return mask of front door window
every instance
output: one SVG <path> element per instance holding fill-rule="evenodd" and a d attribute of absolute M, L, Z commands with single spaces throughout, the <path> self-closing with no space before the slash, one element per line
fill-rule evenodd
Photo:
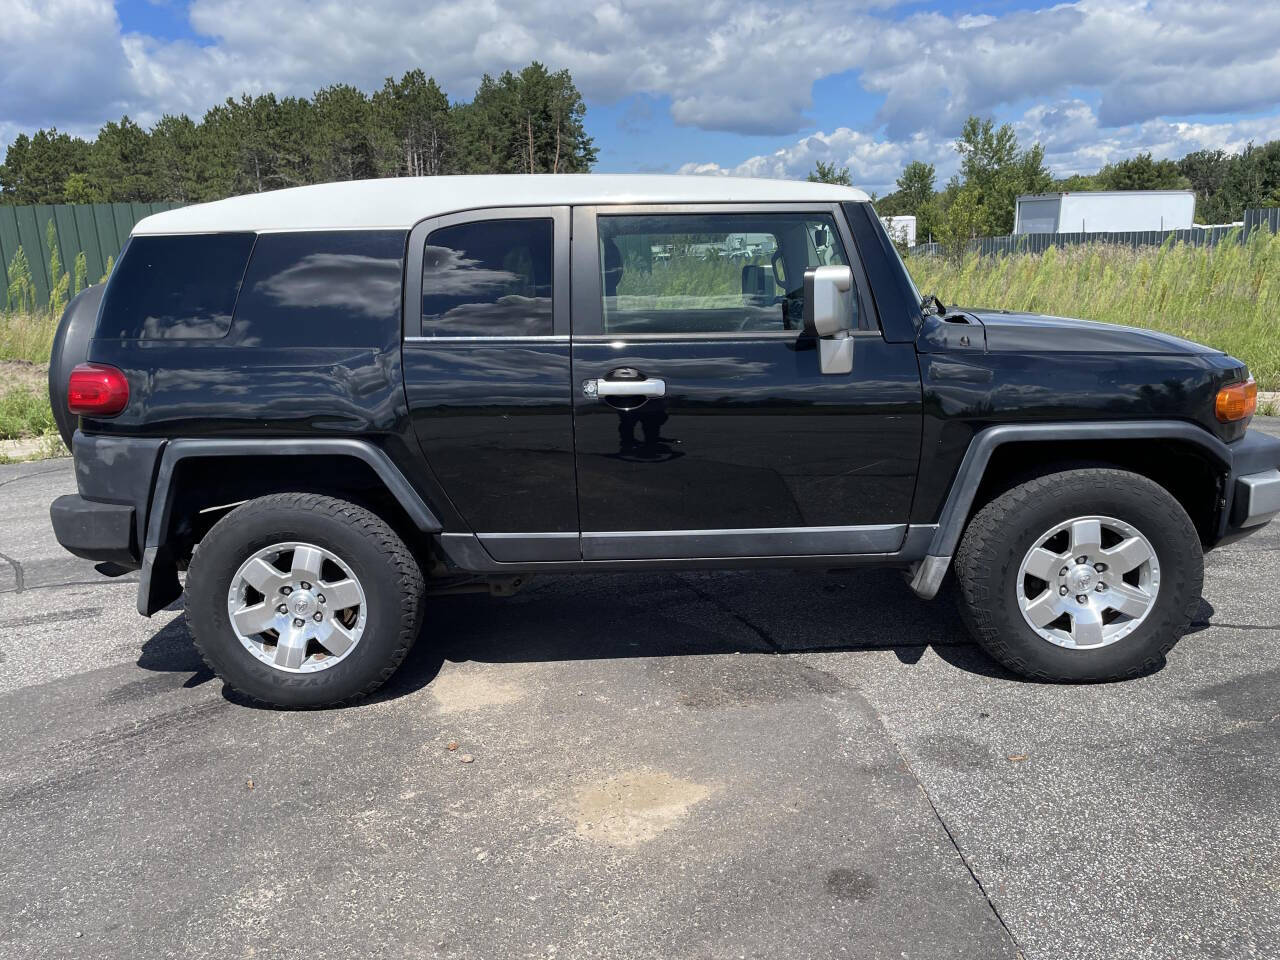
<path fill-rule="evenodd" d="M 828 214 L 689 214 L 650 216 L 602 216 L 598 222 L 605 335 L 662 334 L 686 335 L 751 333 L 795 336 L 803 327 L 803 278 L 805 270 L 821 265 L 849 263 L 834 222 Z M 860 318 L 851 318 L 856 329 Z"/>

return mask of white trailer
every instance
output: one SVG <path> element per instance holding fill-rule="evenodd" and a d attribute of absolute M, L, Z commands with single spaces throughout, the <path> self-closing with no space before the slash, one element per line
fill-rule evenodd
<path fill-rule="evenodd" d="M 1153 190 L 1149 191 L 1113 191 L 1077 192 L 1021 196 L 1017 198 L 1014 234 L 1153 231 L 1191 228 L 1194 224 L 1195 192 L 1180 190 Z"/>
<path fill-rule="evenodd" d="M 883 216 L 879 218 L 892 239 L 909 247 L 914 247 L 917 242 L 917 218 L 913 215 L 903 215 L 901 216 Z"/>

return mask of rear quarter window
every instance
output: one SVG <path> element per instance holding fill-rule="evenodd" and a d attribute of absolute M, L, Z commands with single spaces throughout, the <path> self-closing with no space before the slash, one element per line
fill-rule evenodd
<path fill-rule="evenodd" d="M 316 231 L 259 235 L 235 312 L 237 341 L 263 346 L 377 346 L 400 336 L 405 231 Z"/>
<path fill-rule="evenodd" d="M 113 271 L 104 296 L 97 332 L 100 339 L 143 340 L 182 339 L 211 339 L 224 337 L 230 328 L 238 294 L 255 239 L 252 232 L 185 236 L 140 236 L 131 239 Z"/>

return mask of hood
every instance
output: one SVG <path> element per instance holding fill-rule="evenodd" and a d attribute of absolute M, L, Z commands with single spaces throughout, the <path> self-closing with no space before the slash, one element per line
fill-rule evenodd
<path fill-rule="evenodd" d="M 960 312 L 980 321 L 985 329 L 986 349 L 990 352 L 1017 352 L 1021 353 L 1052 352 L 1161 354 L 1165 355 L 1218 354 L 1222 352 L 1181 338 L 1151 330 L 1075 319 L 998 310 L 961 308 Z"/>

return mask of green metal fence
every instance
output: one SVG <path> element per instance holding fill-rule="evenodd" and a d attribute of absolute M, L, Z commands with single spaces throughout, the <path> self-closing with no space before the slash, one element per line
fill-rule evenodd
<path fill-rule="evenodd" d="M 4 291 L 8 285 L 7 270 L 20 244 L 29 263 L 39 302 L 46 303 L 50 294 L 49 255 L 46 234 L 48 223 L 52 220 L 55 224 L 59 253 L 64 270 L 71 274 L 76 256 L 82 251 L 86 257 L 88 282 L 94 283 L 105 273 L 107 257 L 117 257 L 134 224 L 151 214 L 181 206 L 174 203 L 113 203 L 109 204 L 69 204 L 20 206 L 0 205 L 0 270 L 6 278 L 0 289 L 0 310 L 4 309 Z"/>

